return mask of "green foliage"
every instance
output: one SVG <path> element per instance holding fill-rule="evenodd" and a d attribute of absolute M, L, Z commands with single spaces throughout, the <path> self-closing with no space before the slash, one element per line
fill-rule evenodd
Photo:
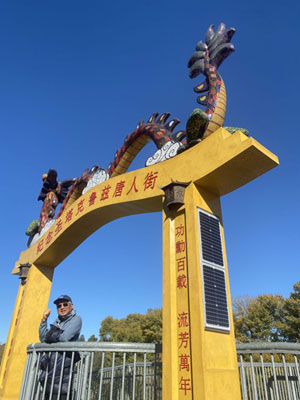
<path fill-rule="evenodd" d="M 78 341 L 83 342 L 85 342 L 85 336 L 82 334 L 81 334 L 78 340 Z"/>
<path fill-rule="evenodd" d="M 258 341 L 275 342 L 279 341 L 300 342 L 300 281 L 293 285 L 293 290 L 288 298 L 284 298 L 280 295 L 267 294 L 252 298 L 246 296 L 233 299 L 233 317 L 236 340 L 241 343 L 245 342 Z M 145 315 L 141 314 L 130 314 L 125 318 L 119 320 L 109 316 L 102 321 L 99 333 L 100 341 L 121 342 L 152 343 L 162 343 L 162 309 L 149 309 Z M 88 341 L 97 341 L 96 335 L 92 335 Z"/>
<path fill-rule="evenodd" d="M 255 298 L 251 298 L 247 297 L 237 298 L 233 300 L 233 317 L 237 342 L 263 341 L 272 342 L 281 341 L 300 342 L 300 282 L 297 282 L 293 287 L 294 290 L 286 300 L 280 295 L 261 295 Z"/>
<path fill-rule="evenodd" d="M 150 343 L 161 343 L 162 339 L 162 309 L 149 309 L 145 315 L 141 314 L 130 314 L 125 318 L 119 320 L 109 316 L 102 321 L 99 333 L 101 341 L 118 342 Z M 123 360 L 123 355 L 117 353 L 115 361 L 116 365 L 122 364 Z M 111 354 L 108 354 L 105 360 L 105 366 L 111 365 Z M 133 362 L 133 356 L 129 354 L 126 362 Z M 143 361 L 143 354 L 137 355 L 137 361 Z M 148 356 L 148 362 L 152 358 Z"/>
<path fill-rule="evenodd" d="M 0 364 L 2 359 L 2 358 L 5 346 L 5 344 L 1 344 L 0 342 Z"/>
<path fill-rule="evenodd" d="M 162 309 L 149 309 L 145 315 L 141 314 L 130 314 L 125 318 L 119 320 L 109 316 L 102 321 L 99 333 L 101 341 L 122 342 L 151 343 L 160 343 L 162 339 Z"/>
<path fill-rule="evenodd" d="M 285 335 L 290 342 L 300 342 L 300 281 L 293 285 L 294 292 L 290 293 L 290 298 L 286 299 L 284 308 L 286 316 L 286 322 L 284 328 Z"/>
<path fill-rule="evenodd" d="M 89 337 L 88 342 L 97 342 L 98 341 L 97 337 L 93 334 Z"/>
<path fill-rule="evenodd" d="M 251 341 L 260 341 L 275 342 L 285 340 L 283 333 L 283 329 L 285 320 L 284 303 L 284 298 L 279 295 L 261 295 L 254 299 L 249 299 L 244 302 L 244 307 L 241 311 L 241 306 L 234 310 L 234 316 L 236 335 L 237 340 L 244 342 Z"/>

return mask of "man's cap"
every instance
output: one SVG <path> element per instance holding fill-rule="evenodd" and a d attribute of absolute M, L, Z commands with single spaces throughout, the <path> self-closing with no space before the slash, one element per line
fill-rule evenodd
<path fill-rule="evenodd" d="M 71 298 L 67 295 L 62 295 L 58 297 L 54 302 L 55 305 L 56 303 L 56 305 L 64 301 L 67 301 L 72 303 L 72 302 Z"/>

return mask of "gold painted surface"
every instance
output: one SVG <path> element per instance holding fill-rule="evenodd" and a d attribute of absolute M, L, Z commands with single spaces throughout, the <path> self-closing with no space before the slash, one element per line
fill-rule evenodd
<path fill-rule="evenodd" d="M 189 245 L 186 239 L 186 232 L 185 215 L 183 211 L 175 217 L 175 231 L 172 238 L 175 242 L 175 263 L 173 267 L 175 270 L 175 276 L 177 316 L 176 320 L 177 324 L 177 357 L 178 379 L 178 395 L 179 399 L 192 399 L 193 389 L 191 371 L 192 373 L 191 352 L 190 317 L 189 298 L 188 273 L 188 265 L 187 252 L 186 250 Z"/>
<path fill-rule="evenodd" d="M 155 165 L 114 177 L 96 186 L 69 206 L 49 230 L 30 248 L 22 252 L 13 270 L 16 275 L 19 271 L 18 266 L 25 263 L 32 263 L 24 290 L 19 290 L 4 357 L 0 377 L 5 375 L 0 393 L 0 400 L 17 399 L 26 356 L 26 345 L 38 341 L 38 328 L 42 312 L 47 306 L 50 292 L 53 269 L 79 245 L 96 230 L 115 219 L 125 216 L 162 210 L 162 192 L 159 186 L 165 186 L 172 181 L 192 182 L 186 190 L 184 206 L 187 248 L 188 272 L 190 337 L 192 385 L 192 398 L 206 400 L 217 399 L 240 400 L 233 330 L 228 334 L 204 331 L 201 269 L 200 263 L 197 206 L 221 218 L 220 201 L 219 197 L 236 189 L 278 165 L 278 158 L 254 140 L 239 132 L 232 135 L 221 128 L 197 145 L 172 159 Z M 179 400 L 177 308 L 181 302 L 178 298 L 176 269 L 176 247 L 175 234 L 177 225 L 176 218 L 184 208 L 172 217 L 167 216 L 163 211 L 163 400 Z M 231 308 L 228 275 L 226 271 L 226 281 Z M 225 352 L 214 351 L 216 346 Z M 232 328 L 232 315 L 230 318 Z"/>
<path fill-rule="evenodd" d="M 204 328 L 204 301 L 202 273 L 200 253 L 199 236 L 198 209 L 199 208 L 219 217 L 222 224 L 220 198 L 214 194 L 200 190 L 194 185 L 190 185 L 187 189 L 185 199 L 186 215 L 187 254 L 189 270 L 189 305 L 190 311 L 192 362 L 193 386 L 194 399 L 200 398 L 204 400 L 217 399 L 236 400 L 240 400 L 240 388 L 235 344 L 227 268 L 226 254 L 225 249 L 223 232 L 221 233 L 223 245 L 224 260 L 226 272 L 225 274 L 227 287 L 229 316 L 231 329 L 229 333 L 208 331 Z"/>
<path fill-rule="evenodd" d="M 167 217 L 163 211 L 163 306 L 162 310 L 163 318 L 163 342 L 162 375 L 162 398 L 168 400 L 166 399 L 178 400 L 178 362 L 177 339 L 177 313 L 176 286 L 175 259 L 175 242 L 174 238 L 175 232 L 175 221 L 172 219 Z"/>
<path fill-rule="evenodd" d="M 0 390 L 0 400 L 18 399 L 22 380 L 26 357 L 26 349 L 29 344 L 39 342 L 39 337 L 38 333 L 43 311 L 47 309 L 48 301 L 51 288 L 53 272 L 53 268 L 36 266 L 32 265 L 29 270 L 27 280 L 25 285 L 20 287 L 19 293 L 16 304 L 17 308 L 17 313 L 15 313 L 11 322 L 10 333 L 9 351 L 3 356 L 1 367 L 1 376 L 3 372 L 3 384 Z"/>
<path fill-rule="evenodd" d="M 55 267 L 81 243 L 96 230 L 105 224 L 117 218 L 134 214 L 161 211 L 161 201 L 162 193 L 159 186 L 164 186 L 171 182 L 171 179 L 183 182 L 192 181 L 200 187 L 219 196 L 226 194 L 249 182 L 278 164 L 278 158 L 253 139 L 246 136 L 239 131 L 232 135 L 221 127 L 202 142 L 170 160 L 148 167 L 113 177 L 92 189 L 82 196 L 67 209 L 60 218 L 44 235 L 39 241 L 28 249 L 22 252 L 12 272 L 17 274 L 20 263 L 35 263 Z M 125 182 L 121 195 L 113 195 L 121 182 Z M 90 195 L 94 192 L 96 196 L 95 202 L 91 203 Z M 67 220 L 67 213 L 72 211 L 72 220 Z M 108 197 L 103 196 L 108 189 Z"/>

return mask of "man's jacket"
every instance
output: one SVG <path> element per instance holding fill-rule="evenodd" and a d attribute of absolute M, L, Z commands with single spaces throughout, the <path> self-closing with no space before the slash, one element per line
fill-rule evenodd
<path fill-rule="evenodd" d="M 82 321 L 80 316 L 76 315 L 76 311 L 72 310 L 70 314 L 66 318 L 58 317 L 50 327 L 48 331 L 47 321 L 42 321 L 39 328 L 39 336 L 41 342 L 52 343 L 72 341 L 77 341 L 79 337 L 82 325 Z M 61 332 L 57 329 L 52 327 L 60 328 Z"/>
<path fill-rule="evenodd" d="M 56 359 L 55 352 L 43 353 L 45 354 L 41 357 L 40 364 L 41 373 L 39 379 L 43 387 L 47 376 L 46 391 L 49 394 L 51 390 L 52 382 L 53 380 L 53 386 L 52 393 L 55 394 L 59 392 L 59 385 L 61 394 L 67 394 L 69 385 L 69 380 L 72 375 L 71 367 L 72 353 L 67 351 L 63 361 L 63 352 L 58 352 L 56 363 L 55 373 L 54 374 L 55 357 Z M 50 329 L 47 328 L 47 321 L 42 321 L 39 330 L 40 342 L 53 343 L 71 341 L 77 341 L 79 337 L 82 324 L 81 318 L 76 313 L 73 309 L 70 314 L 65 318 L 58 317 L 50 327 Z M 75 363 L 80 360 L 79 352 L 75 352 L 73 360 L 73 369 Z M 61 380 L 61 370 L 63 367 L 63 374 Z"/>

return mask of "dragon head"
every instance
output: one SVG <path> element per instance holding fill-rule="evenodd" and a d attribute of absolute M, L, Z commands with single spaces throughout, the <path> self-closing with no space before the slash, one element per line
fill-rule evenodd
<path fill-rule="evenodd" d="M 191 57 L 188 62 L 188 67 L 190 70 L 189 74 L 190 78 L 194 78 L 200 74 L 200 73 L 204 74 L 204 70 L 205 64 L 204 60 L 205 56 L 208 56 L 210 65 L 214 66 L 217 69 L 223 61 L 226 58 L 235 50 L 234 45 L 230 42 L 235 32 L 235 28 L 231 28 L 227 30 L 225 24 L 221 23 L 215 33 L 214 30 L 214 25 L 211 25 L 207 30 L 205 39 L 205 43 L 199 41 L 196 46 L 196 50 Z"/>

